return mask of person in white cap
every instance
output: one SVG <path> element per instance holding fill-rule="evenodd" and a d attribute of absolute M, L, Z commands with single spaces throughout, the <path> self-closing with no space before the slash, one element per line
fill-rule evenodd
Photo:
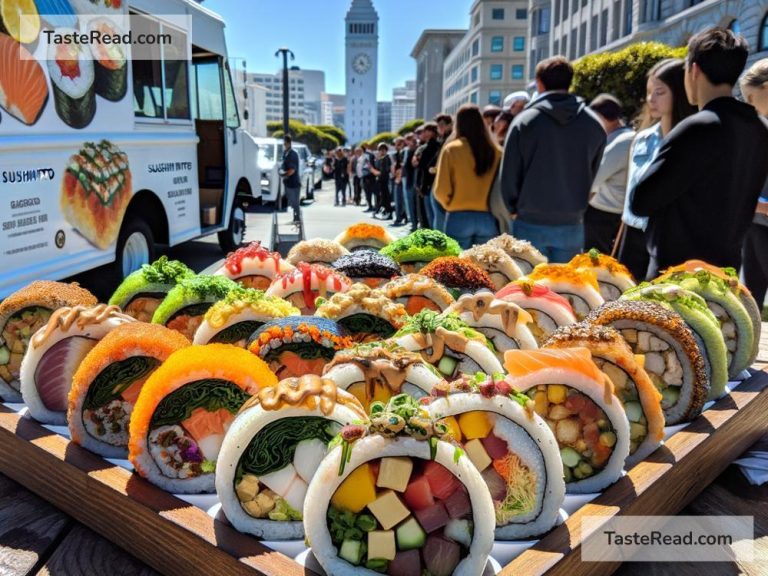
<path fill-rule="evenodd" d="M 525 91 L 515 91 L 505 97 L 502 108 L 504 112 L 509 112 L 514 117 L 525 107 L 530 100 L 529 94 Z"/>

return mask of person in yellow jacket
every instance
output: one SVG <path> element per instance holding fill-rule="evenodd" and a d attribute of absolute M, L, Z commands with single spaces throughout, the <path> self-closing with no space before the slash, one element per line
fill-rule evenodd
<path fill-rule="evenodd" d="M 493 141 L 478 106 L 468 104 L 461 107 L 457 114 L 454 133 L 441 149 L 433 191 L 435 198 L 447 213 L 444 232 L 457 240 L 463 249 L 486 242 L 499 234 L 497 222 L 489 210 L 488 201 L 492 183 L 497 172 L 501 156 L 501 150 Z"/>

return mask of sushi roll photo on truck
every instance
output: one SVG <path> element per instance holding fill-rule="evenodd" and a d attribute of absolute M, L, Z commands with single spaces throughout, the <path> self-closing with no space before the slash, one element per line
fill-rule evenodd
<path fill-rule="evenodd" d="M 228 64 L 223 19 L 192 0 L 130 0 L 126 2 L 39 0 L 29 7 L 39 11 L 0 25 L 0 258 L 0 300 L 36 279 L 57 280 L 108 264 L 117 281 L 155 258 L 157 245 L 173 245 L 215 233 L 224 252 L 240 246 L 245 233 L 245 206 L 262 196 L 257 143 L 241 127 Z M 81 41 L 85 34 L 94 39 L 93 30 L 107 36 L 131 39 L 120 43 Z"/>

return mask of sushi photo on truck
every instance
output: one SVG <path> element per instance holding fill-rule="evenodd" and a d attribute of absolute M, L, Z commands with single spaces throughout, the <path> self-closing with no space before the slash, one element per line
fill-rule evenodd
<path fill-rule="evenodd" d="M 155 258 L 157 245 L 174 245 L 217 232 L 222 250 L 230 251 L 241 245 L 245 231 L 245 206 L 261 197 L 263 173 L 258 164 L 258 143 L 241 128 L 228 64 L 223 19 L 193 0 L 130 0 L 124 3 L 87 0 L 36 0 L 17 21 L 0 25 L 0 258 L 0 299 L 38 278 L 56 280 L 108 264 L 117 281 Z M 121 44 L 108 38 L 130 39 Z"/>

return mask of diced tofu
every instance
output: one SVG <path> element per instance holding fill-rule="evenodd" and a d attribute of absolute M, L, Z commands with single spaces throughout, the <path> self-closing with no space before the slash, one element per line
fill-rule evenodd
<path fill-rule="evenodd" d="M 664 351 L 669 349 L 669 345 L 666 342 L 655 336 L 651 336 L 650 341 L 650 351 Z"/>
<path fill-rule="evenodd" d="M 649 332 L 639 331 L 637 334 L 638 339 L 637 342 L 637 348 L 643 352 L 650 351 L 650 341 L 651 335 Z"/>
<path fill-rule="evenodd" d="M 393 490 L 388 490 L 372 502 L 368 504 L 368 508 L 379 522 L 384 530 L 388 530 L 409 516 L 410 512 Z"/>
<path fill-rule="evenodd" d="M 737 343 L 735 339 L 731 338 L 727 338 L 725 341 L 726 343 L 726 347 L 729 352 L 735 352 Z"/>
<path fill-rule="evenodd" d="M 492 429 L 494 424 L 493 420 L 487 412 L 479 411 L 471 411 L 460 414 L 458 420 L 463 436 L 468 440 L 486 437 Z"/>
<path fill-rule="evenodd" d="M 624 390 L 627 385 L 627 376 L 626 372 L 611 362 L 606 362 L 602 367 L 602 371 L 607 375 L 614 385 L 617 390 Z"/>
<path fill-rule="evenodd" d="M 722 333 L 725 338 L 732 338 L 736 337 L 736 328 L 733 322 L 728 321 L 723 323 L 721 327 Z"/>
<path fill-rule="evenodd" d="M 411 459 L 406 457 L 394 457 L 390 458 L 385 458 L 381 460 L 377 482 L 377 486 L 381 488 L 388 488 L 400 492 L 404 492 L 407 487 L 413 467 L 413 463 Z"/>
<path fill-rule="evenodd" d="M 669 384 L 682 384 L 683 374 L 683 369 L 675 353 L 670 351 L 665 356 L 665 365 L 666 369 L 664 373 L 664 380 Z"/>
<path fill-rule="evenodd" d="M 663 356 L 659 353 L 652 353 L 645 354 L 645 370 L 658 374 L 664 373 L 665 369 L 665 361 Z"/>
<path fill-rule="evenodd" d="M 367 505 L 376 499 L 375 479 L 373 473 L 368 464 L 363 464 L 352 472 L 337 489 L 334 494 L 331 501 L 335 507 L 357 513 L 361 512 Z"/>
<path fill-rule="evenodd" d="M 562 404 L 555 404 L 550 409 L 548 417 L 552 420 L 561 420 L 573 415 L 571 411 Z"/>
<path fill-rule="evenodd" d="M 566 386 L 553 384 L 547 387 L 547 398 L 550 403 L 560 404 L 564 403 L 567 396 L 567 390 Z"/>
<path fill-rule="evenodd" d="M 464 448 L 465 452 L 477 469 L 481 472 L 491 465 L 492 460 L 483 446 L 482 442 L 478 438 L 465 443 Z"/>
<path fill-rule="evenodd" d="M 275 508 L 275 501 L 273 497 L 263 492 L 258 493 L 255 498 L 255 499 L 251 501 L 243 503 L 243 507 L 250 516 L 257 518 L 264 518 Z"/>
<path fill-rule="evenodd" d="M 556 431 L 556 437 L 559 443 L 564 444 L 574 444 L 579 438 L 580 429 L 579 420 L 572 418 L 558 421 Z"/>
<path fill-rule="evenodd" d="M 632 344 L 637 343 L 638 337 L 638 332 L 633 329 L 623 329 L 621 333 L 626 342 Z"/>
<path fill-rule="evenodd" d="M 254 499 L 259 492 L 259 480 L 254 474 L 245 474 L 236 487 L 236 493 L 240 502 L 248 502 Z"/>
<path fill-rule="evenodd" d="M 395 532 L 391 530 L 376 530 L 368 533 L 368 548 L 367 557 L 370 559 L 377 559 L 394 560 L 396 553 Z"/>

